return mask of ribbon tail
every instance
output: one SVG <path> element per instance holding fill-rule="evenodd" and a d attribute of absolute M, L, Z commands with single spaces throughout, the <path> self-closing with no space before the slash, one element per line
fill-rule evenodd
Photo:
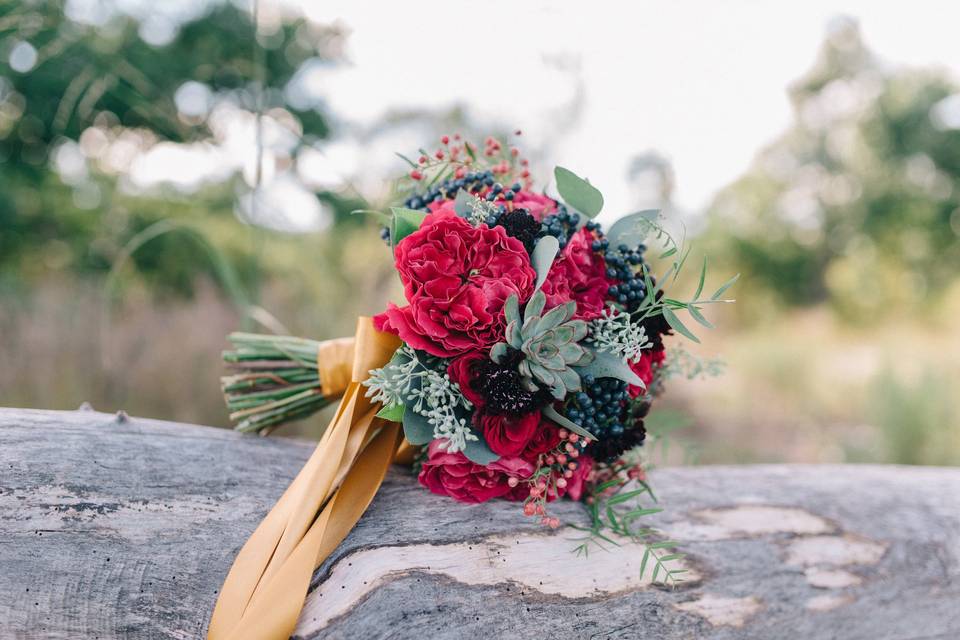
<path fill-rule="evenodd" d="M 346 371 L 348 358 L 352 359 L 352 373 L 336 413 L 311 457 L 280 499 L 243 546 L 226 578 L 208 628 L 207 639 L 286 639 L 293 633 L 314 571 L 347 535 L 372 501 L 400 444 L 400 425 L 375 417 L 378 408 L 364 396 L 359 382 L 370 369 L 382 366 L 399 346 L 399 341 L 393 336 L 376 332 L 368 318 L 360 318 L 356 341 L 333 341 L 326 350 L 325 371 Z"/>

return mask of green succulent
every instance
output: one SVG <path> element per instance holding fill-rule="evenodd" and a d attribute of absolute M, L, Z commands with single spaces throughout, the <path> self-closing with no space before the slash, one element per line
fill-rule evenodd
<path fill-rule="evenodd" d="M 517 295 L 513 295 L 505 302 L 506 341 L 495 344 L 491 350 L 491 358 L 499 363 L 507 356 L 511 347 L 521 352 L 524 358 L 517 366 L 525 389 L 536 392 L 542 385 L 548 388 L 555 399 L 563 399 L 569 392 L 581 390 L 580 375 L 570 367 L 587 365 L 593 358 L 593 354 L 578 343 L 586 337 L 589 328 L 584 320 L 571 320 L 576 310 L 576 303 L 571 301 L 543 313 L 547 296 L 539 289 L 529 301 L 521 319 Z"/>

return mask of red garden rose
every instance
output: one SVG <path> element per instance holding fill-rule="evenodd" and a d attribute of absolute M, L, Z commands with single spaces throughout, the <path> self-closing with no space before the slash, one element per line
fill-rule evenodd
<path fill-rule="evenodd" d="M 654 374 L 654 367 L 660 366 L 663 362 L 665 358 L 665 350 L 643 350 L 641 357 L 637 362 L 630 362 L 630 369 L 642 379 L 645 385 L 649 386 L 653 380 Z M 638 386 L 630 385 L 628 388 L 628 392 L 631 397 L 636 397 L 644 393 L 644 389 Z"/>
<path fill-rule="evenodd" d="M 502 415 L 496 415 L 479 412 L 475 415 L 475 421 L 492 452 L 503 457 L 513 457 L 518 456 L 522 453 L 533 438 L 541 423 L 541 416 L 539 411 L 517 417 L 510 417 Z"/>
<path fill-rule="evenodd" d="M 440 357 L 452 357 L 471 350 L 484 350 L 502 338 L 504 327 L 503 305 L 510 295 L 517 294 L 522 303 L 531 296 L 536 275 L 523 245 L 519 240 L 507 236 L 502 227 L 473 226 L 444 208 L 426 216 L 420 228 L 402 240 L 396 247 L 395 259 L 408 303 L 404 308 L 390 304 L 386 312 L 375 317 L 374 322 L 378 330 L 394 333 L 410 346 Z"/>
<path fill-rule="evenodd" d="M 447 372 L 453 382 L 457 383 L 462 393 L 474 406 L 478 410 L 482 410 L 485 403 L 483 397 L 472 388 L 471 381 L 475 378 L 471 367 L 476 363 L 487 359 L 487 356 L 481 352 L 469 352 L 452 360 L 448 366 Z"/>
<path fill-rule="evenodd" d="M 591 320 L 599 316 L 604 308 L 606 294 L 609 287 L 614 282 L 606 277 L 606 263 L 601 255 L 593 251 L 592 244 L 595 239 L 592 233 L 584 227 L 575 232 L 551 268 L 547 279 L 542 288 L 547 296 L 547 307 L 551 308 L 571 300 L 577 303 L 575 318 Z"/>
<path fill-rule="evenodd" d="M 559 428 L 551 421 L 544 420 L 540 424 L 533 437 L 529 442 L 521 455 L 531 462 L 535 463 L 539 455 L 555 449 L 560 443 Z"/>
<path fill-rule="evenodd" d="M 451 497 L 458 501 L 468 503 L 480 503 L 506 494 L 511 491 L 508 481 L 511 476 L 524 480 L 534 473 L 534 466 L 521 458 L 498 460 L 486 466 L 479 465 L 472 462 L 461 452 L 449 453 L 441 449 L 442 440 L 434 440 L 429 444 L 427 460 L 423 462 L 422 468 L 418 478 L 420 483 L 434 493 Z"/>

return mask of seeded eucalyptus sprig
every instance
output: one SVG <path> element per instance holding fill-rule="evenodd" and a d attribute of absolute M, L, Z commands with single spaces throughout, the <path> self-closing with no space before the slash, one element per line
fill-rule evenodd
<path fill-rule="evenodd" d="M 258 432 L 265 435 L 281 424 L 307 417 L 331 403 L 332 399 L 323 397 L 317 367 L 317 350 L 320 342 L 303 338 L 234 332 L 227 337 L 235 349 L 223 352 L 223 359 L 232 373 L 221 378 L 221 384 L 230 416 L 237 430 L 247 432 Z"/>

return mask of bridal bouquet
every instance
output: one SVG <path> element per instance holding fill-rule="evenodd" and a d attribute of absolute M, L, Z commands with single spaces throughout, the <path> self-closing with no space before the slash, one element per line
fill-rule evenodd
<path fill-rule="evenodd" d="M 655 510 L 639 508 L 617 517 L 598 502 L 619 503 L 649 491 L 638 449 L 646 438 L 644 419 L 670 368 L 663 338 L 675 333 L 697 341 L 679 314 L 710 328 L 701 308 L 721 300 L 736 277 L 705 297 L 706 260 L 693 296 L 685 301 L 667 294 L 690 255 L 658 224 L 658 211 L 643 211 L 624 216 L 606 229 L 593 220 L 603 209 L 603 196 L 592 184 L 560 166 L 554 172 L 559 200 L 535 190 L 528 165 L 516 149 L 489 137 L 481 148 L 459 138 L 444 136 L 435 152 L 422 151 L 403 181 L 407 193 L 403 205 L 376 214 L 383 224 L 382 236 L 390 247 L 405 296 L 404 305 L 391 304 L 370 322 L 362 319 L 356 340 L 317 342 L 300 338 L 233 334 L 234 350 L 224 353 L 233 372 L 222 380 L 227 402 L 239 429 L 264 432 L 287 420 L 303 417 L 343 395 L 340 407 L 302 478 L 328 473 L 322 492 L 297 479 L 288 494 L 315 492 L 314 498 L 294 506 L 279 504 L 268 518 L 296 520 L 303 531 L 314 518 L 323 527 L 337 518 L 337 492 L 352 490 L 351 522 L 336 529 L 341 538 L 370 501 L 398 447 L 417 470 L 419 482 L 430 491 L 469 504 L 500 498 L 521 503 L 523 513 L 554 529 L 561 523 L 548 513 L 548 502 L 564 497 L 589 503 L 594 535 L 606 528 L 618 536 L 634 537 L 628 522 Z M 269 542 L 259 552 L 270 563 L 281 562 Z M 647 255 L 667 266 L 657 278 Z M 376 446 L 381 448 L 375 463 L 363 458 Z M 323 552 L 311 548 L 307 555 L 322 562 Z M 621 493 L 632 480 L 639 488 Z M 330 542 L 316 542 L 328 554 Z"/>

